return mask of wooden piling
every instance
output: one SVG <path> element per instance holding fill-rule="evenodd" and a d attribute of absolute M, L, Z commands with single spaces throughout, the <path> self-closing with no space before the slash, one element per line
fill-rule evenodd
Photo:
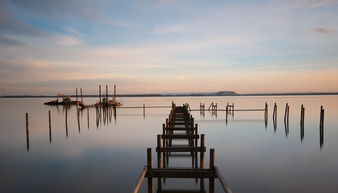
<path fill-rule="evenodd" d="M 29 126 L 28 117 L 28 113 L 25 114 L 26 122 L 26 150 L 29 151 L 30 150 L 29 135 Z"/>
<path fill-rule="evenodd" d="M 114 83 L 114 94 L 113 99 L 115 102 L 116 98 L 116 85 Z"/>
<path fill-rule="evenodd" d="M 301 116 L 300 121 L 301 135 L 301 141 L 303 141 L 304 135 L 304 123 L 305 109 L 302 103 L 301 108 Z"/>
<path fill-rule="evenodd" d="M 49 121 L 49 143 L 53 142 L 52 141 L 51 127 L 51 113 L 49 109 L 48 113 Z"/>
<path fill-rule="evenodd" d="M 212 147 L 212 149 L 210 149 L 210 161 L 209 159 L 210 166 L 210 170 L 215 171 L 215 151 Z M 209 193 L 214 193 L 215 190 L 214 189 L 215 184 L 213 175 L 212 177 L 209 178 Z"/>
<path fill-rule="evenodd" d="M 106 85 L 106 97 L 108 103 L 108 85 Z"/>
<path fill-rule="evenodd" d="M 148 173 L 151 173 L 152 169 L 152 155 L 151 148 L 147 148 L 147 167 Z M 148 177 L 148 193 L 153 193 L 152 188 L 153 190 L 152 182 L 152 178 L 150 177 Z"/>
<path fill-rule="evenodd" d="M 87 126 L 89 131 L 89 122 L 90 124 L 89 119 L 89 108 L 87 108 Z"/>
<path fill-rule="evenodd" d="M 80 88 L 81 101 L 83 104 L 83 97 L 82 88 Z"/>
<path fill-rule="evenodd" d="M 99 85 L 99 103 L 101 103 L 101 85 Z"/>
<path fill-rule="evenodd" d="M 143 115 L 145 118 L 145 104 L 143 104 Z"/>
<path fill-rule="evenodd" d="M 200 168 L 203 169 L 204 167 L 204 153 L 202 150 L 200 153 Z M 200 144 L 201 148 L 204 148 L 205 146 L 205 138 L 204 134 L 201 134 L 201 139 Z"/>
<path fill-rule="evenodd" d="M 157 151 L 157 159 L 158 163 L 157 161 L 157 166 L 158 168 L 162 168 L 162 167 L 161 152 L 159 151 Z M 161 144 L 162 146 L 161 141 L 161 135 L 157 135 L 157 147 L 160 148 L 161 148 Z"/>
<path fill-rule="evenodd" d="M 78 101 L 78 89 L 76 87 L 76 101 Z"/>
<path fill-rule="evenodd" d="M 324 141 L 324 111 L 323 106 L 321 106 L 320 113 L 320 147 L 322 148 Z"/>
<path fill-rule="evenodd" d="M 66 107 L 65 114 L 65 120 L 66 132 L 66 136 L 68 139 L 68 123 L 67 118 L 68 120 L 67 115 L 68 114 L 67 111 L 68 111 Z"/>

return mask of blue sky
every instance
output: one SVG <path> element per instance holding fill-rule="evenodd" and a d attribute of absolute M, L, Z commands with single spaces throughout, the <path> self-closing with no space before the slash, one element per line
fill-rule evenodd
<path fill-rule="evenodd" d="M 338 91 L 338 0 L 312 0 L 230 1 L 213 0 L 209 1 L 197 0 L 138 0 L 134 1 L 82 0 L 0 0 L 0 95 L 13 94 L 41 94 L 72 93 L 76 87 L 82 87 L 86 93 L 91 94 L 96 92 L 98 84 L 117 84 L 121 93 L 143 93 L 190 92 L 232 90 L 242 93 L 269 92 Z"/>

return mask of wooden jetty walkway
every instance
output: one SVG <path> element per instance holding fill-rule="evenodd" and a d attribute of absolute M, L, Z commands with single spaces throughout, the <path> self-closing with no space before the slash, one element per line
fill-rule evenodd
<path fill-rule="evenodd" d="M 172 108 L 168 118 L 166 119 L 166 123 L 162 125 L 162 134 L 157 136 L 157 145 L 156 149 L 157 159 L 157 167 L 153 167 L 152 160 L 152 149 L 147 147 L 147 164 L 143 169 L 135 187 L 133 193 L 138 193 L 145 178 L 148 180 L 148 193 L 153 193 L 153 178 L 157 179 L 157 193 L 172 192 L 178 192 L 177 190 L 166 190 L 162 189 L 162 180 L 164 184 L 166 178 L 190 178 L 199 180 L 200 190 L 180 190 L 179 192 L 205 192 L 204 181 L 205 178 L 209 179 L 209 193 L 215 193 L 215 179 L 219 180 L 224 192 L 228 193 L 232 192 L 226 183 L 224 178 L 215 164 L 215 149 L 210 148 L 210 155 L 209 168 L 204 168 L 204 158 L 207 149 L 205 145 L 205 138 L 204 134 L 198 135 L 198 125 L 194 123 L 194 119 L 188 109 L 188 105 L 178 106 L 172 103 Z M 183 168 L 175 168 L 169 167 L 169 161 L 170 157 L 177 156 L 176 152 L 185 153 L 192 158 L 191 167 Z M 186 140 L 187 144 L 185 145 L 178 145 L 174 144 L 175 140 Z M 182 154 L 178 154 L 179 157 Z"/>

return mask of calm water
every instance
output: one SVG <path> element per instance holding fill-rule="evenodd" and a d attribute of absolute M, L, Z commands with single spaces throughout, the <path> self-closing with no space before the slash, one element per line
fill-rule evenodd
<path fill-rule="evenodd" d="M 146 163 L 146 147 L 155 147 L 156 135 L 161 133 L 162 124 L 169 113 L 169 109 L 146 109 L 144 117 L 142 109 L 117 109 L 116 116 L 97 124 L 95 109 L 89 109 L 89 123 L 86 110 L 80 113 L 78 123 L 76 107 L 67 110 L 67 126 L 65 120 L 65 109 L 42 105 L 50 99 L 0 99 L 0 121 L 1 125 L 0 146 L 0 192 L 42 192 L 105 192 L 128 193 L 132 191 L 143 167 Z M 120 98 L 124 106 L 161 105 L 170 105 L 172 100 L 177 104 L 189 103 L 192 109 L 198 109 L 200 101 L 208 106 L 213 102 L 218 102 L 218 109 L 225 108 L 226 102 L 234 103 L 236 109 L 247 108 L 264 108 L 264 103 L 269 102 L 269 120 L 265 128 L 264 112 L 235 112 L 234 116 L 229 116 L 227 123 L 225 112 L 218 112 L 217 115 L 206 112 L 204 116 L 197 111 L 192 113 L 199 126 L 199 134 L 206 134 L 206 142 L 207 148 L 216 148 L 216 164 L 220 169 L 233 191 L 239 193 L 254 192 L 338 192 L 338 96 L 305 96 L 300 97 L 216 97 L 144 98 Z M 169 189 L 193 189 L 197 187 L 194 180 L 168 180 L 164 187 Z M 324 138 L 323 145 L 320 147 L 319 124 L 319 111 L 322 104 L 325 109 Z M 300 122 L 300 104 L 305 105 L 305 133 L 301 141 Z M 283 119 L 286 102 L 290 104 L 290 121 L 289 130 L 285 129 Z M 171 162 L 171 166 L 183 166 L 190 163 L 190 159 L 178 157 Z M 272 110 L 274 101 L 278 106 L 278 120 L 276 130 L 272 122 Z M 27 148 L 27 142 L 25 124 L 25 112 L 29 113 L 29 152 Z M 48 110 L 51 110 L 52 119 L 51 136 L 49 132 L 48 121 Z M 85 103 L 94 103 L 96 99 L 85 99 Z M 216 189 L 220 192 L 220 185 L 216 182 Z"/>

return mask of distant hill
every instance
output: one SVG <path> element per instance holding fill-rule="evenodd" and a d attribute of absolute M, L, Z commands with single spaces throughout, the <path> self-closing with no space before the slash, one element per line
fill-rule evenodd
<path fill-rule="evenodd" d="M 215 95 L 218 96 L 239 96 L 239 94 L 233 91 L 218 91 L 220 92 L 216 92 Z"/>

